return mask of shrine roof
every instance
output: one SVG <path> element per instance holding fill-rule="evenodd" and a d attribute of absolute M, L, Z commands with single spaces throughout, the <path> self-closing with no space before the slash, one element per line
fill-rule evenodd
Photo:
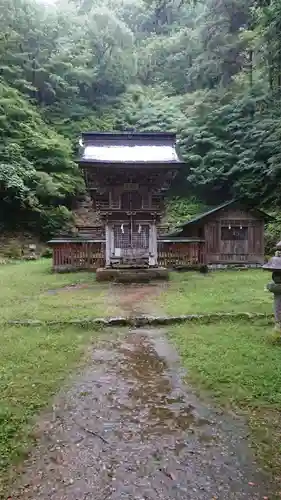
<path fill-rule="evenodd" d="M 253 207 L 250 203 L 241 202 L 237 199 L 233 199 L 226 202 L 216 207 L 212 208 L 207 211 L 196 216 L 188 220 L 183 222 L 179 225 L 175 231 L 166 235 L 168 237 L 175 237 L 181 234 L 183 229 L 184 228 L 190 225 L 196 224 L 201 222 L 218 212 L 233 205 L 236 205 L 241 208 L 244 208 L 244 210 L 257 216 L 257 217 L 266 221 L 273 220 L 274 218 L 257 207 Z"/>
<path fill-rule="evenodd" d="M 91 132 L 83 133 L 80 142 L 80 154 L 79 163 L 96 164 L 147 164 L 176 165 L 180 166 L 182 162 L 179 157 L 176 150 L 176 135 L 171 133 L 155 132 L 136 132 L 132 133 L 128 132 L 117 133 Z"/>

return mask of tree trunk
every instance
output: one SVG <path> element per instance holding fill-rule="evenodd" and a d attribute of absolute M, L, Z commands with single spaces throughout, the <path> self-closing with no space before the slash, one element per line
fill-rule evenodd
<path fill-rule="evenodd" d="M 249 83 L 250 89 L 252 89 L 253 85 L 253 50 L 251 49 L 249 49 L 249 61 L 248 65 Z"/>

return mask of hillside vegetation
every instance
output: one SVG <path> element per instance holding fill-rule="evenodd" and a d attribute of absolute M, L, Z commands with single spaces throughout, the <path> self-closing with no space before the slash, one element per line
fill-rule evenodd
<path fill-rule="evenodd" d="M 152 0 L 61 0 L 47 5 L 39 0 L 0 0 L 0 131 L 1 135 L 0 178 L 0 223 L 3 229 L 26 228 L 47 237 L 70 223 L 73 200 L 84 193 L 84 185 L 74 160 L 80 130 L 150 130 L 173 131 L 179 133 L 179 148 L 186 163 L 172 194 L 175 199 L 168 208 L 172 218 L 186 217 L 198 207 L 218 203 L 238 195 L 260 204 L 272 212 L 278 213 L 281 202 L 279 185 L 281 178 L 281 0 Z"/>

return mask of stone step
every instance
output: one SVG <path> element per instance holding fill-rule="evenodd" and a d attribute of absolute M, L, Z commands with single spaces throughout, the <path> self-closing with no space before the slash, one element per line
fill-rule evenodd
<path fill-rule="evenodd" d="M 169 280 L 169 271 L 165 268 L 132 268 L 125 269 L 127 268 L 101 268 L 97 269 L 96 274 L 96 279 L 98 282 L 105 281 L 110 281 L 118 283 L 147 283 L 154 280 Z"/>

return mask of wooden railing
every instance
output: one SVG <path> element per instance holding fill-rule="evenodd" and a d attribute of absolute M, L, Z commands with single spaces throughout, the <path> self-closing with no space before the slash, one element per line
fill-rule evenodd
<path fill-rule="evenodd" d="M 191 242 L 193 243 L 178 243 L 172 245 L 168 243 L 158 243 L 158 262 L 159 266 L 164 267 L 171 268 L 182 267 L 186 267 L 194 265 L 204 265 L 206 261 L 205 254 L 204 243 Z"/>
<path fill-rule="evenodd" d="M 61 271 L 87 270 L 96 270 L 97 268 L 105 266 L 105 243 L 101 242 L 82 242 L 68 241 L 70 242 L 55 243 L 52 245 L 53 249 L 53 270 L 58 272 Z M 195 242 L 189 243 L 179 243 L 171 245 L 170 243 L 159 242 L 158 247 L 158 265 L 162 267 L 173 268 L 205 264 L 205 257 L 204 244 Z"/>
<path fill-rule="evenodd" d="M 57 244 L 53 246 L 53 271 L 86 270 L 94 270 L 105 265 L 104 250 L 104 243 L 70 243 Z"/>
<path fill-rule="evenodd" d="M 228 264 L 234 263 L 232 264 L 238 263 L 236 264 L 242 263 L 240 264 L 249 263 L 261 263 L 261 265 L 264 261 L 264 257 L 263 254 L 246 253 L 244 254 L 226 254 L 221 253 L 217 255 L 217 260 L 221 263 L 230 263 Z"/>
<path fill-rule="evenodd" d="M 248 260 L 249 256 L 248 254 L 231 254 L 221 253 L 220 255 L 220 259 L 221 261 L 232 262 L 244 262 Z"/>

